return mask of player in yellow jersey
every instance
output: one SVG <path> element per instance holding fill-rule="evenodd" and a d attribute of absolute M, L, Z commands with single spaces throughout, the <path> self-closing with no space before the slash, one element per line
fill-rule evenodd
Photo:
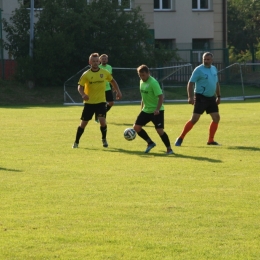
<path fill-rule="evenodd" d="M 114 104 L 114 102 L 113 93 L 109 82 L 106 82 L 106 88 L 105 92 L 106 98 L 106 103 L 107 101 L 106 108 L 107 112 L 109 111 Z M 107 70 L 112 74 L 112 66 L 108 64 L 108 56 L 107 54 L 103 54 L 99 56 L 100 62 L 101 64 L 99 66 L 99 67 Z M 95 121 L 98 122 L 99 122 L 97 113 L 96 115 L 95 113 Z"/>
<path fill-rule="evenodd" d="M 117 83 L 110 73 L 106 70 L 99 67 L 100 62 L 98 53 L 92 53 L 89 58 L 90 69 L 83 73 L 78 83 L 78 91 L 82 97 L 84 104 L 84 108 L 82 112 L 81 121 L 76 133 L 76 138 L 72 148 L 78 148 L 79 141 L 88 123 L 96 112 L 99 116 L 100 126 L 100 130 L 102 135 L 102 139 L 103 147 L 109 147 L 106 138 L 107 133 L 106 112 L 106 99 L 105 95 L 106 81 L 110 82 L 112 86 L 116 93 L 116 99 L 120 99 L 122 96 L 121 92 Z"/>

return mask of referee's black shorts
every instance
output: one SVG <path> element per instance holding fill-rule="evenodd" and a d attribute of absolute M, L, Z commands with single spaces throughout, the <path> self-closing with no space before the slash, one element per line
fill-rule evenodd
<path fill-rule="evenodd" d="M 203 96 L 205 95 L 195 93 L 194 108 L 193 113 L 199 114 L 203 114 L 206 111 L 207 114 L 218 112 L 219 112 L 218 104 L 216 102 L 216 98 L 215 96 L 209 97 Z"/>

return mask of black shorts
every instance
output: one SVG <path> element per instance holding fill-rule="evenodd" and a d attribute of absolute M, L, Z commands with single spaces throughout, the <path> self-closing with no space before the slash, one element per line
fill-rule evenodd
<path fill-rule="evenodd" d="M 141 111 L 136 120 L 135 124 L 138 125 L 144 126 L 151 121 L 154 125 L 156 129 L 163 128 L 164 128 L 164 110 L 161 110 L 159 114 L 160 115 L 154 115 L 154 113 L 148 113 Z"/>
<path fill-rule="evenodd" d="M 107 90 L 105 91 L 106 99 L 107 102 L 113 102 L 114 101 L 113 94 L 112 90 L 110 89 L 111 90 Z"/>
<path fill-rule="evenodd" d="M 90 104 L 86 103 L 84 104 L 84 108 L 82 112 L 82 115 L 80 119 L 84 121 L 88 121 L 92 119 L 92 118 L 95 113 L 99 116 L 97 117 L 106 117 L 106 103 L 104 102 L 96 104 Z"/>
<path fill-rule="evenodd" d="M 203 114 L 206 111 L 207 114 L 219 112 L 218 106 L 216 102 L 216 98 L 215 96 L 211 97 L 207 97 L 200 94 L 195 93 L 195 95 L 194 108 L 193 113 L 199 114 Z"/>

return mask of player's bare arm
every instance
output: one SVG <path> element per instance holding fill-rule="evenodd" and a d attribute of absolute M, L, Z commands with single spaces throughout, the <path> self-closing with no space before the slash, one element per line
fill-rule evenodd
<path fill-rule="evenodd" d="M 217 82 L 216 87 L 216 100 L 217 104 L 220 104 L 220 96 L 221 98 L 220 86 L 219 82 Z"/>
<path fill-rule="evenodd" d="M 142 110 L 144 105 L 143 100 L 141 100 L 141 110 Z"/>
<path fill-rule="evenodd" d="M 80 85 L 78 85 L 78 91 L 82 97 L 82 99 L 86 101 L 89 100 L 89 96 L 84 93 L 84 87 Z"/>
<path fill-rule="evenodd" d="M 112 81 L 110 82 L 112 86 L 116 93 L 116 98 L 117 100 L 122 98 L 122 94 L 116 81 L 114 80 L 116 79 L 112 79 Z"/>
<path fill-rule="evenodd" d="M 158 98 L 158 102 L 155 112 L 154 110 L 154 115 L 157 115 L 161 112 L 159 112 L 161 107 L 163 103 L 163 95 L 162 94 L 158 96 L 159 100 Z"/>
<path fill-rule="evenodd" d="M 188 82 L 187 89 L 188 99 L 188 103 L 194 105 L 194 83 L 192 82 Z"/>

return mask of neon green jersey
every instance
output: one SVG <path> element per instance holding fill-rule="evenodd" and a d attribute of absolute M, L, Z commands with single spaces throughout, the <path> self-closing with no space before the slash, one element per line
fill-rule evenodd
<path fill-rule="evenodd" d="M 112 66 L 111 66 L 107 64 L 105 66 L 101 64 L 100 63 L 99 67 L 107 70 L 111 73 L 109 74 L 112 74 Z M 112 90 L 111 89 L 109 82 L 106 82 L 106 91 L 108 90 Z"/>
<path fill-rule="evenodd" d="M 106 82 L 109 81 L 109 82 L 113 79 L 112 75 L 106 70 L 101 68 L 98 71 L 94 72 L 90 69 L 83 73 L 78 83 L 79 85 L 84 86 L 84 93 L 89 96 L 89 100 L 88 101 L 84 101 L 84 103 L 95 104 L 103 102 L 106 102 L 105 91 L 106 86 Z"/>
<path fill-rule="evenodd" d="M 163 93 L 161 88 L 157 80 L 151 76 L 150 76 L 147 81 L 143 82 L 144 81 L 140 80 L 140 90 L 142 98 L 143 103 L 143 107 L 142 111 L 146 112 L 147 113 L 153 113 L 156 109 L 158 103 L 159 97 L 157 97 L 163 94 Z M 160 109 L 160 110 L 164 110 L 164 106 L 162 105 Z"/>

